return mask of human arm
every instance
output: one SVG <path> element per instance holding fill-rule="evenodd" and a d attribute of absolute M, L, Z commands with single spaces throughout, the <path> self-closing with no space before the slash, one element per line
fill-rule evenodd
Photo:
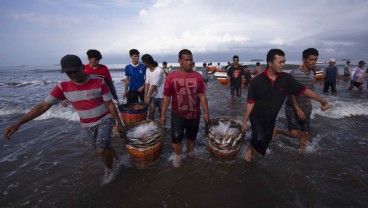
<path fill-rule="evenodd" d="M 112 114 L 118 125 L 118 129 L 120 133 L 121 133 L 123 129 L 123 125 L 120 118 L 117 110 L 113 102 L 111 101 L 113 100 L 107 100 L 109 101 L 105 101 L 105 104 L 111 114 Z"/>
<path fill-rule="evenodd" d="M 295 96 L 294 95 L 290 95 L 290 99 L 293 105 L 296 110 L 298 117 L 301 120 L 305 120 L 305 114 L 301 108 L 300 107 L 297 101 Z"/>
<path fill-rule="evenodd" d="M 368 68 L 363 75 L 359 80 L 360 83 L 363 83 L 364 79 L 367 75 L 368 73 Z"/>
<path fill-rule="evenodd" d="M 127 96 L 127 93 L 129 88 L 130 78 L 129 76 L 126 76 L 125 83 L 125 87 L 123 95 L 124 100 Z"/>
<path fill-rule="evenodd" d="M 170 102 L 170 97 L 166 96 L 164 96 L 163 99 L 162 103 L 162 107 L 160 119 L 160 123 L 164 125 L 165 125 L 166 113 L 168 107 Z"/>
<path fill-rule="evenodd" d="M 10 139 L 10 137 L 13 133 L 17 131 L 21 125 L 41 115 L 47 111 L 47 110 L 53 105 L 45 101 L 43 101 L 32 108 L 29 112 L 24 115 L 17 121 L 12 125 L 5 129 L 3 134 L 5 138 Z"/>
<path fill-rule="evenodd" d="M 253 103 L 247 102 L 247 104 L 245 108 L 244 118 L 243 123 L 242 130 L 243 132 L 247 131 L 248 127 L 248 124 L 247 123 L 249 119 L 249 117 L 254 107 L 255 103 Z"/>
<path fill-rule="evenodd" d="M 151 85 L 149 89 L 149 92 L 147 87 L 145 90 L 148 91 L 147 96 L 146 94 L 145 102 L 148 103 L 153 93 L 157 88 L 157 86 L 155 85 Z"/>
<path fill-rule="evenodd" d="M 313 91 L 309 89 L 307 89 L 302 93 L 308 97 L 321 103 L 321 110 L 324 111 L 328 109 L 329 107 L 327 100 L 323 99 L 323 98 Z"/>
<path fill-rule="evenodd" d="M 208 104 L 207 99 L 205 94 L 199 94 L 200 103 L 201 103 L 204 113 L 203 118 L 206 124 L 207 122 L 208 124 L 209 119 L 209 115 Z"/>

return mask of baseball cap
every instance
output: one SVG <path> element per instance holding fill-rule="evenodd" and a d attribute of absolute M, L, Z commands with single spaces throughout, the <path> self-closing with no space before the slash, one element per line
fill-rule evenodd
<path fill-rule="evenodd" d="M 366 62 L 364 61 L 359 61 L 359 65 L 362 64 L 366 64 Z"/>
<path fill-rule="evenodd" d="M 329 62 L 334 62 L 335 64 L 335 59 L 330 59 Z"/>
<path fill-rule="evenodd" d="M 74 55 L 73 55 L 67 54 L 69 55 L 65 55 L 61 60 L 60 63 L 62 70 L 61 68 L 61 73 L 73 71 L 77 71 L 80 70 L 83 65 L 82 61 L 81 60 L 78 56 Z"/>

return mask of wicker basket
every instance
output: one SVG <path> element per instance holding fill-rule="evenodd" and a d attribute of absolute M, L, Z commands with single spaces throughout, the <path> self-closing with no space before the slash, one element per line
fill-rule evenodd
<path fill-rule="evenodd" d="M 160 158 L 160 157 L 162 150 L 163 142 L 164 130 L 163 125 L 157 122 L 144 120 L 146 121 L 140 121 L 125 127 L 121 135 L 125 144 L 125 147 L 130 155 L 130 156 L 132 160 L 137 166 L 142 167 L 155 164 Z M 155 136 L 157 140 L 157 142 L 147 146 L 148 147 L 140 147 L 136 146 L 133 144 L 129 144 L 127 136 L 129 130 L 143 124 L 147 124 L 150 123 L 155 123 L 153 124 L 160 128 L 160 134 L 156 135 Z"/>
<path fill-rule="evenodd" d="M 118 108 L 120 112 L 122 118 L 125 125 L 130 125 L 143 120 L 146 120 L 148 107 L 148 104 L 147 104 L 143 102 L 142 103 L 124 104 L 119 105 Z"/>
<path fill-rule="evenodd" d="M 210 119 L 210 120 L 206 126 L 205 129 L 206 138 L 206 142 L 208 150 L 213 156 L 217 157 L 232 158 L 236 156 L 240 150 L 244 139 L 243 139 L 245 135 L 241 130 L 242 130 L 242 126 L 238 123 L 232 120 L 224 118 L 217 118 L 213 119 Z M 211 127 L 219 124 L 219 122 L 230 122 L 230 127 L 233 128 L 237 128 L 240 132 L 238 136 L 242 136 L 238 143 L 234 148 L 230 149 L 222 149 L 214 145 L 211 140 L 212 140 L 213 135 L 209 132 Z"/>
<path fill-rule="evenodd" d="M 152 165 L 159 161 L 162 150 L 163 142 L 163 140 L 160 141 L 160 142 L 153 146 L 145 149 L 137 148 L 134 147 L 130 145 L 126 145 L 126 148 L 129 153 L 131 158 L 136 165 L 140 167 L 145 167 L 149 165 Z"/>

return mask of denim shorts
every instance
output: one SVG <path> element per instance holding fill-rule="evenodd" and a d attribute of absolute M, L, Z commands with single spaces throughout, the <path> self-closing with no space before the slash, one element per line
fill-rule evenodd
<path fill-rule="evenodd" d="M 163 98 L 157 98 L 151 97 L 149 102 L 150 106 L 152 104 L 154 104 L 156 109 L 157 106 L 159 110 L 159 113 L 161 113 L 162 106 L 162 102 Z"/>
<path fill-rule="evenodd" d="M 111 115 L 102 119 L 101 123 L 96 125 L 92 127 L 86 127 L 84 128 L 86 131 L 90 140 L 92 145 L 95 149 L 98 148 L 106 149 L 110 146 L 111 138 L 113 126 L 115 122 L 115 120 Z"/>
<path fill-rule="evenodd" d="M 199 127 L 200 118 L 196 119 L 186 119 L 177 114 L 173 112 L 171 114 L 171 123 L 172 143 L 175 143 L 173 144 L 181 143 L 184 137 L 193 141 L 196 139 L 198 133 Z"/>

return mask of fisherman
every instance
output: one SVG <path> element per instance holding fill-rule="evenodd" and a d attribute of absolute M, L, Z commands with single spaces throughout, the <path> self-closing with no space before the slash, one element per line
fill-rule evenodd
<path fill-rule="evenodd" d="M 331 86 L 331 90 L 332 92 L 336 92 L 336 83 L 339 83 L 339 73 L 337 68 L 335 65 L 335 59 L 330 59 L 329 64 L 329 66 L 323 71 L 322 80 L 324 81 L 324 85 L 323 92 L 328 92 L 329 87 Z"/>
<path fill-rule="evenodd" d="M 80 118 L 80 122 L 83 129 L 85 129 L 92 144 L 105 166 L 105 173 L 103 181 L 108 182 L 113 178 L 113 159 L 119 160 L 117 154 L 111 145 L 111 135 L 114 122 L 117 122 L 119 133 L 124 129 L 118 113 L 112 100 L 112 95 L 104 79 L 91 75 L 85 74 L 83 65 L 81 59 L 75 55 L 66 55 L 61 60 L 61 73 L 66 73 L 70 80 L 57 84 L 46 99 L 34 107 L 11 126 L 5 129 L 4 133 L 4 137 L 9 139 L 12 134 L 18 130 L 21 125 L 43 114 L 52 106 L 66 99 L 70 102 L 77 112 Z"/>
<path fill-rule="evenodd" d="M 364 65 L 367 63 L 364 61 L 359 61 L 358 66 L 359 67 L 354 68 L 351 74 L 351 80 L 350 85 L 348 89 L 349 91 L 353 89 L 355 85 L 361 92 L 363 88 L 363 82 L 365 77 L 368 73 L 368 69 L 366 70 L 364 69 Z"/>
<path fill-rule="evenodd" d="M 149 118 L 150 120 L 154 121 L 155 109 L 157 107 L 159 111 L 160 115 L 161 114 L 162 106 L 163 92 L 164 88 L 164 72 L 159 66 L 158 68 L 158 63 L 154 60 L 152 56 L 148 54 L 144 54 L 142 57 L 142 61 L 145 66 L 147 67 L 146 74 L 145 87 L 145 91 L 144 89 L 145 95 L 144 102 L 145 102 L 150 105 Z"/>
<path fill-rule="evenodd" d="M 241 95 L 241 87 L 245 85 L 244 74 L 243 65 L 242 67 L 239 63 L 239 57 L 236 55 L 234 55 L 233 58 L 233 66 L 229 67 L 228 71 L 227 72 L 227 79 L 228 81 L 227 88 L 230 89 L 231 93 L 231 98 L 234 99 L 235 93 L 236 92 L 237 97 L 240 97 Z"/>
<path fill-rule="evenodd" d="M 145 80 L 146 68 L 143 64 L 139 62 L 139 51 L 136 49 L 131 49 L 129 52 L 130 57 L 132 62 L 128 65 L 125 68 L 125 77 L 126 75 L 125 83 L 125 87 L 123 95 L 124 100 L 126 97 L 127 101 L 127 104 L 130 104 L 139 102 L 139 99 L 142 103 L 144 100 L 144 90 Z"/>
<path fill-rule="evenodd" d="M 285 103 L 285 112 L 288 122 L 289 131 L 284 130 L 276 128 L 274 130 L 272 140 L 274 141 L 279 133 L 288 137 L 299 138 L 300 136 L 299 149 L 304 150 L 308 139 L 309 135 L 310 118 L 312 110 L 312 106 L 311 99 L 304 95 L 297 96 L 289 95 Z M 318 50 L 314 48 L 309 48 L 304 50 L 302 54 L 302 65 L 298 68 L 291 71 L 290 73 L 296 80 L 309 89 L 314 90 L 314 75 L 312 71 L 315 67 L 319 54 Z"/>
<path fill-rule="evenodd" d="M 267 69 L 262 73 L 253 79 L 248 91 L 247 102 L 244 117 L 242 130 L 245 131 L 248 129 L 248 120 L 250 120 L 252 131 L 252 137 L 246 149 L 245 156 L 246 161 L 250 162 L 252 157 L 259 153 L 265 155 L 268 146 L 271 141 L 278 113 L 285 100 L 288 95 L 304 95 L 321 103 L 321 110 L 328 110 L 328 102 L 317 94 L 305 87 L 297 81 L 289 74 L 282 71 L 285 65 L 285 53 L 279 49 L 271 49 L 267 54 Z"/>
<path fill-rule="evenodd" d="M 184 49 L 179 52 L 179 57 L 178 61 L 180 65 L 180 69 L 171 73 L 166 77 L 164 89 L 164 96 L 162 105 L 161 122 L 164 126 L 166 119 L 166 112 L 172 96 L 171 109 L 171 123 L 172 145 L 175 156 L 173 160 L 173 167 L 180 167 L 182 159 L 182 141 L 185 136 L 187 140 L 187 151 L 189 156 L 193 156 L 193 152 L 197 135 L 199 128 L 201 110 L 200 112 L 200 104 L 204 112 L 203 117 L 206 124 L 209 120 L 208 104 L 205 92 L 205 86 L 203 77 L 197 72 L 193 71 L 193 56 L 191 51 L 187 49 Z"/>

